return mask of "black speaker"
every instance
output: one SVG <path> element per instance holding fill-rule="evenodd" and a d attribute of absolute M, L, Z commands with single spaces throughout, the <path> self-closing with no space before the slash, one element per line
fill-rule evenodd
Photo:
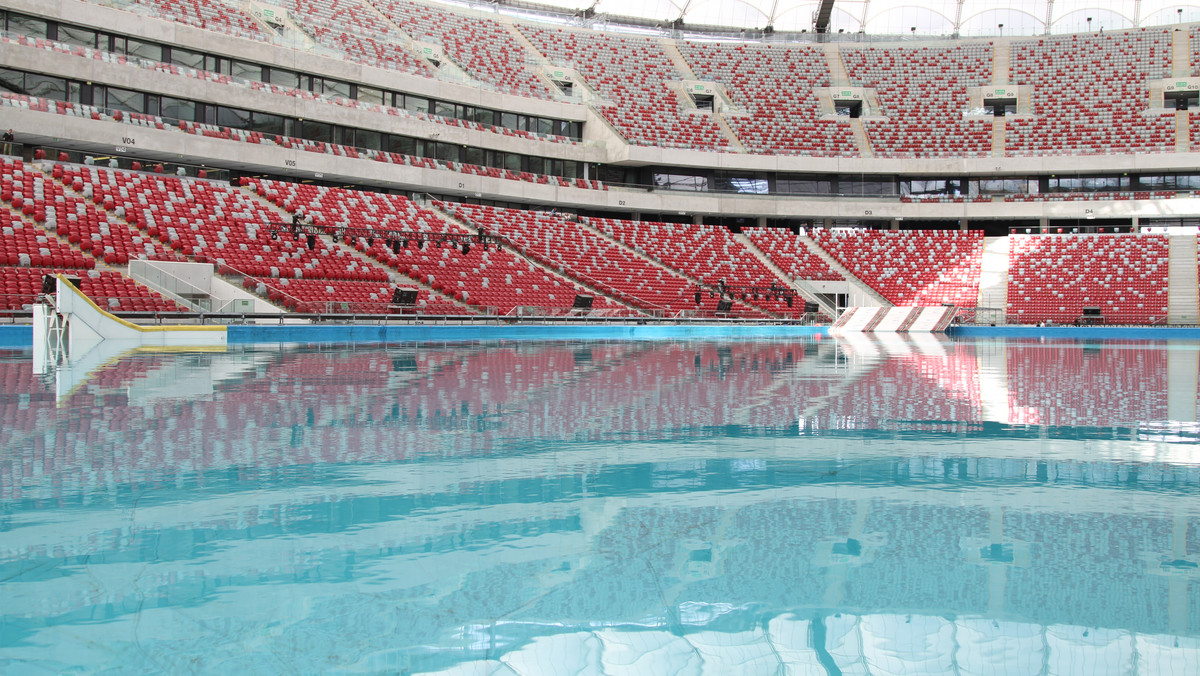
<path fill-rule="evenodd" d="M 726 300 L 724 299 L 717 302 L 716 313 L 727 313 L 731 312 L 733 304 L 732 300 Z"/>
<path fill-rule="evenodd" d="M 573 309 L 591 309 L 593 304 L 594 296 L 584 295 L 576 295 L 573 304 Z"/>
<path fill-rule="evenodd" d="M 52 294 L 56 293 L 56 283 L 57 277 L 54 275 L 44 275 L 42 280 L 41 289 L 41 294 Z M 81 278 L 68 276 L 65 278 L 69 284 L 77 289 L 81 289 Z"/>
<path fill-rule="evenodd" d="M 408 289 L 396 288 L 393 293 L 392 304 L 406 306 L 412 306 L 416 304 L 419 291 L 415 289 Z"/>

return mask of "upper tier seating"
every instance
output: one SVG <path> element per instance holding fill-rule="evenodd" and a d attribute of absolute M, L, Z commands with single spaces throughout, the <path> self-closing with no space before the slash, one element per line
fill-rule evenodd
<path fill-rule="evenodd" d="M 717 286 L 722 280 L 727 286 L 784 287 L 784 283 L 736 239 L 725 226 L 640 222 L 600 218 L 592 218 L 587 223 L 646 255 L 684 273 L 690 277 L 710 286 Z M 785 301 L 763 295 L 758 298 L 741 298 L 749 304 L 779 314 L 794 315 L 803 311 L 803 302 L 789 307 Z"/>
<path fill-rule="evenodd" d="M 218 73 L 116 53 L 40 38 L 18 35 L 14 36 L 0 36 L 0 42 L 14 44 L 162 73 L 236 87 L 265 92 L 398 117 L 408 117 L 468 129 L 509 136 L 568 144 L 579 143 L 568 136 L 513 128 L 448 117 L 326 93 L 322 93 Z M 271 142 L 260 133 L 235 130 L 227 127 L 190 122 L 185 132 L 227 138 L 239 132 L 247 136 L 237 139 L 249 142 Z M 174 123 L 159 117 L 135 113 L 125 113 L 123 121 L 133 124 L 163 129 Z M 79 106 L 75 104 L 55 102 L 59 106 Z M 119 110 L 113 116 L 123 115 Z"/>
<path fill-rule="evenodd" d="M 784 228 L 749 228 L 744 231 L 751 240 L 772 262 L 783 270 L 793 279 L 827 281 L 841 281 L 845 278 L 831 268 L 796 235 Z"/>
<path fill-rule="evenodd" d="M 1129 234 L 1089 234 L 1085 235 L 1013 235 L 1009 237 L 1008 322 L 1025 324 L 1051 322 L 1060 324 L 1076 322 L 1080 317 L 1084 307 L 1099 307 L 1106 323 L 1151 323 L 1166 316 L 1168 297 L 1167 281 L 1169 237 L 1161 235 Z"/>
<path fill-rule="evenodd" d="M 512 36 L 500 22 L 468 16 L 405 0 L 374 0 L 376 6 L 417 40 L 440 43 L 448 56 L 479 81 L 496 86 L 499 90 L 522 96 L 545 99 L 553 98 L 548 86 L 525 67 L 525 47 Z"/>
<path fill-rule="evenodd" d="M 990 119 L 964 119 L 962 114 L 970 108 L 967 87 L 988 85 L 992 78 L 992 43 L 969 43 L 954 48 L 887 48 L 843 49 L 841 55 L 852 85 L 875 89 L 885 120 L 865 120 L 865 126 L 874 154 L 881 157 L 916 157 L 989 156 L 992 149 L 992 125 Z"/>
<path fill-rule="evenodd" d="M 847 120 L 824 120 L 813 88 L 830 87 L 830 77 L 823 50 L 810 47 L 748 44 L 700 43 L 682 41 L 677 44 L 698 78 L 724 84 L 732 102 L 748 111 L 750 115 L 726 115 L 726 119 L 748 151 L 772 154 L 793 154 L 823 156 L 857 156 L 859 152 Z"/>
<path fill-rule="evenodd" d="M 695 302 L 695 286 L 678 273 L 672 273 L 556 214 L 447 203 L 441 206 L 469 224 L 504 236 L 516 244 L 525 254 L 557 269 L 585 284 L 641 309 L 671 312 L 700 310 L 712 312 L 718 302 L 704 293 L 699 308 Z"/>
<path fill-rule="evenodd" d="M 1175 118 L 1170 110 L 1147 116 L 1150 105 L 1149 81 L 1171 76 L 1171 32 L 1161 29 L 1147 29 L 1100 35 L 1075 35 L 1013 42 L 1010 54 L 1011 84 L 1030 86 L 1029 111 L 1033 117 L 1017 116 L 1008 121 L 1006 149 L 1010 155 L 1054 155 L 1173 152 L 1175 143 Z"/>
<path fill-rule="evenodd" d="M 281 5 L 289 10 L 290 17 L 304 28 L 319 44 L 339 51 L 348 60 L 376 67 L 429 76 L 432 72 L 428 64 L 406 48 L 408 38 L 371 7 L 356 0 L 287 0 Z"/>
<path fill-rule="evenodd" d="M 134 0 L 136 4 L 148 10 L 151 14 L 166 19 L 208 30 L 262 40 L 266 35 L 255 19 L 233 6 L 219 0 Z"/>
<path fill-rule="evenodd" d="M 897 306 L 937 306 L 948 303 L 963 307 L 975 307 L 978 303 L 979 276 L 982 264 L 983 236 L 982 231 L 921 231 L 833 230 L 817 228 L 809 233 L 816 242 L 854 275 Z"/>
<path fill-rule="evenodd" d="M 125 218 L 149 235 L 194 260 L 217 263 L 241 274 L 257 277 L 277 277 L 369 281 L 387 281 L 386 271 L 366 264 L 337 247 L 330 248 L 319 237 L 313 250 L 289 237 L 272 238 L 270 223 L 280 221 L 280 216 L 242 192 L 214 182 L 90 167 L 64 166 L 63 180 L 79 191 L 90 185 L 96 203 L 124 209 Z"/>
<path fill-rule="evenodd" d="M 666 83 L 683 79 L 663 49 L 655 40 L 647 38 L 520 25 L 520 29 L 538 49 L 556 64 L 573 68 L 610 104 L 597 107 L 606 119 L 631 143 L 641 145 L 719 150 L 729 147 L 729 141 L 718 126 L 704 114 L 683 112 L 681 99 Z"/>

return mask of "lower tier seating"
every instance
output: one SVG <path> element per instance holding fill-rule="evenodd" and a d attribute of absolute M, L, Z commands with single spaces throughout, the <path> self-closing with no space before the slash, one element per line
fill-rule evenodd
<path fill-rule="evenodd" d="M 102 308 L 111 312 L 183 312 L 185 308 L 115 271 L 102 271 L 73 268 L 0 267 L 0 301 L 3 310 L 28 310 L 41 292 L 43 276 L 62 273 L 80 279 L 80 290 Z"/>
<path fill-rule="evenodd" d="M 831 268 L 796 235 L 783 228 L 752 228 L 745 231 L 748 237 L 772 262 L 789 275 L 792 279 L 826 281 L 843 281 L 843 276 Z"/>
<path fill-rule="evenodd" d="M 1014 235 L 1009 237 L 1010 247 L 1007 315 L 1009 323 L 1073 323 L 1080 319 L 1084 308 L 1098 308 L 1105 323 L 1152 323 L 1166 317 L 1168 293 L 1167 275 L 1169 239 L 1162 235 L 1125 234 L 1091 234 L 1087 235 Z"/>
<path fill-rule="evenodd" d="M 816 228 L 810 233 L 816 242 L 854 275 L 897 306 L 934 306 L 952 304 L 962 307 L 973 307 L 977 305 L 983 249 L 983 233 L 979 231 L 892 231 L 839 229 L 835 230 Z"/>

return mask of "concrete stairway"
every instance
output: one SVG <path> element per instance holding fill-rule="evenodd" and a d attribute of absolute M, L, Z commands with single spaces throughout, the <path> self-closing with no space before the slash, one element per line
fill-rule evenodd
<path fill-rule="evenodd" d="M 1175 325 L 1191 325 L 1200 324 L 1200 300 L 1198 302 L 1197 239 L 1194 234 L 1172 236 L 1169 238 L 1168 271 L 1168 323 Z"/>
<path fill-rule="evenodd" d="M 1010 59 L 1010 43 L 1003 40 L 993 40 L 993 69 L 992 84 L 997 86 L 1009 84 Z"/>
<path fill-rule="evenodd" d="M 1009 266 L 1009 239 L 1005 237 L 989 237 L 984 239 L 984 250 L 979 289 L 977 321 L 1000 325 L 1006 323 L 1007 307 L 1007 293 Z"/>

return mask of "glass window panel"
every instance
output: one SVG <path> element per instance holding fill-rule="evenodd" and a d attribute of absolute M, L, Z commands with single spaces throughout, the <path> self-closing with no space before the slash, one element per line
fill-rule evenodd
<path fill-rule="evenodd" d="M 455 115 L 455 105 L 451 103 L 441 101 L 437 101 L 434 103 L 433 114 L 440 116 L 453 118 Z"/>
<path fill-rule="evenodd" d="M 404 107 L 407 110 L 418 113 L 428 113 L 430 109 L 430 100 L 423 97 L 409 95 L 405 97 Z"/>
<path fill-rule="evenodd" d="M 777 191 L 786 194 L 831 194 L 833 191 L 833 184 L 831 180 L 809 179 L 784 178 L 777 181 Z"/>
<path fill-rule="evenodd" d="M 675 190 L 708 191 L 708 177 L 663 173 L 655 173 L 653 177 L 655 187 Z"/>
<path fill-rule="evenodd" d="M 300 76 L 295 72 L 283 69 L 269 68 L 269 81 L 273 84 L 286 88 L 292 89 L 296 89 L 300 88 Z"/>
<path fill-rule="evenodd" d="M 323 93 L 328 96 L 335 96 L 350 99 L 350 87 L 349 83 L 326 79 L 324 82 Z"/>
<path fill-rule="evenodd" d="M 130 56 L 141 58 L 157 62 L 163 61 L 163 50 L 161 45 L 145 42 L 128 37 L 126 47 L 126 54 Z"/>
<path fill-rule="evenodd" d="M 319 122 L 308 120 L 303 120 L 301 131 L 302 138 L 310 140 L 330 143 L 333 142 L 333 126 L 328 123 Z"/>
<path fill-rule="evenodd" d="M 162 116 L 173 119 L 192 121 L 196 120 L 196 104 L 192 101 L 167 97 L 162 97 L 160 102 Z"/>
<path fill-rule="evenodd" d="M 467 147 L 464 159 L 466 163 L 483 166 L 485 164 L 486 160 L 484 149 L 473 147 Z"/>
<path fill-rule="evenodd" d="M 518 129 L 518 115 L 514 113 L 502 112 L 501 115 L 501 126 L 512 129 Z"/>
<path fill-rule="evenodd" d="M 10 92 L 17 93 L 24 93 L 25 89 L 24 84 L 24 72 L 4 68 L 0 68 L 0 89 Z"/>
<path fill-rule="evenodd" d="M 252 116 L 252 130 L 267 135 L 284 135 L 286 128 L 285 120 L 282 116 L 255 111 Z"/>
<path fill-rule="evenodd" d="M 48 23 L 44 20 L 20 14 L 10 13 L 8 16 L 8 30 L 14 33 L 27 36 L 43 38 L 47 37 Z"/>
<path fill-rule="evenodd" d="M 543 134 L 553 134 L 554 130 L 553 121 L 546 118 L 537 118 L 537 132 Z"/>
<path fill-rule="evenodd" d="M 502 160 L 502 168 L 517 171 L 522 171 L 522 156 L 514 153 L 504 153 Z"/>
<path fill-rule="evenodd" d="M 30 73 L 25 76 L 25 86 L 29 95 L 58 100 L 66 100 L 66 83 L 65 79 L 34 74 Z M 138 108 L 122 108 L 136 112 L 141 112 L 142 102 L 139 93 Z"/>
<path fill-rule="evenodd" d="M 218 106 L 217 111 L 216 124 L 220 126 L 228 127 L 236 129 L 250 129 L 250 112 L 248 111 L 222 106 Z"/>
<path fill-rule="evenodd" d="M 416 146 L 414 138 L 402 136 L 392 136 L 390 139 L 390 152 L 398 153 L 408 155 L 416 155 Z"/>
<path fill-rule="evenodd" d="M 64 43 L 86 47 L 95 48 L 97 45 L 97 39 L 98 35 L 96 31 L 85 28 L 65 25 L 58 26 L 58 40 Z"/>
<path fill-rule="evenodd" d="M 372 130 L 365 130 L 361 129 L 356 132 L 356 146 L 363 148 L 378 150 L 382 148 L 382 142 L 383 136 L 380 132 Z"/>
<path fill-rule="evenodd" d="M 382 105 L 384 101 L 384 93 L 381 89 L 370 87 L 360 86 L 357 89 L 357 97 L 359 101 L 372 104 Z"/>
<path fill-rule="evenodd" d="M 260 65 L 238 61 L 233 61 L 231 64 L 231 75 L 238 78 L 255 81 L 264 81 L 263 72 L 264 68 Z"/>
<path fill-rule="evenodd" d="M 205 69 L 205 58 L 204 54 L 181 48 L 175 47 L 170 47 L 170 62 L 176 65 L 193 68 L 200 70 Z"/>

